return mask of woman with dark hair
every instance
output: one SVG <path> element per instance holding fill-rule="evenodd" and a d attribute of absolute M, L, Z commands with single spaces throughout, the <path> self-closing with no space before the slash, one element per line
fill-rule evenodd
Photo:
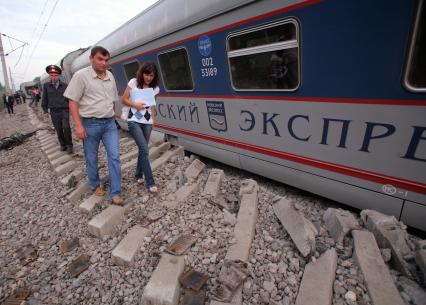
<path fill-rule="evenodd" d="M 158 73 L 155 64 L 151 62 L 146 62 L 141 65 L 136 74 L 136 78 L 130 80 L 122 98 L 123 103 L 131 108 L 127 119 L 129 131 L 136 143 L 139 149 L 139 151 L 135 177 L 138 183 L 143 184 L 144 182 L 143 177 L 145 177 L 146 186 L 150 193 L 156 193 L 158 190 L 155 184 L 149 159 L 148 145 L 156 113 L 155 107 L 149 106 L 147 101 L 135 101 L 130 98 L 131 92 L 133 90 L 152 88 L 154 97 L 159 93 L 158 80 Z"/>

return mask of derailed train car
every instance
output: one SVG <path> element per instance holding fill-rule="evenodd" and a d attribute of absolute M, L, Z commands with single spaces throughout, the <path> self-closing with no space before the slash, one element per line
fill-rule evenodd
<path fill-rule="evenodd" d="M 59 66 L 62 70 L 62 74 L 61 72 L 60 80 L 65 83 L 69 83 L 72 77 L 71 68 L 71 66 L 75 59 L 81 54 L 88 49 L 86 48 L 81 48 L 67 54 L 55 65 Z M 40 83 L 43 85 L 50 80 L 49 76 L 46 72 L 41 75 L 40 79 Z"/>
<path fill-rule="evenodd" d="M 160 94 L 157 101 L 158 116 L 154 128 L 164 132 L 172 143 L 183 145 L 187 150 L 282 182 L 361 209 L 372 208 L 395 216 L 411 226 L 426 230 L 426 8 L 425 1 L 403 0 L 388 1 L 288 0 L 225 0 L 207 1 L 185 0 L 163 0 L 152 6 L 97 43 L 110 51 L 112 72 L 122 93 L 141 62 L 148 60 L 156 63 L 162 80 Z M 89 65 L 89 49 L 72 63 L 72 72 Z M 118 101 L 115 113 L 120 114 L 121 105 Z"/>
<path fill-rule="evenodd" d="M 34 87 L 35 86 L 39 86 L 40 84 L 38 82 L 30 81 L 28 82 L 21 83 L 20 88 L 21 91 L 24 92 L 26 100 L 31 98 L 31 91 Z"/>

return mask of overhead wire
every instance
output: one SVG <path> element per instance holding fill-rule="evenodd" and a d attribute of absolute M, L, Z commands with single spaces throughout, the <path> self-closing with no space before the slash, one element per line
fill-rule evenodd
<path fill-rule="evenodd" d="M 12 37 L 5 35 L 3 35 L 7 37 L 10 45 L 11 49 L 13 49 L 13 46 L 10 38 Z"/>
<path fill-rule="evenodd" d="M 21 48 L 21 52 L 19 56 L 18 60 L 15 64 L 14 66 L 15 68 L 18 64 L 22 56 L 25 46 L 29 44 L 25 42 L 15 38 L 3 33 L 1 33 L 2 36 L 7 37 L 10 44 L 12 50 L 10 52 L 6 53 L 4 53 L 4 56 L 7 56 L 17 50 Z M 17 41 L 21 43 L 23 44 L 18 47 L 14 48 L 11 40 Z"/>
<path fill-rule="evenodd" d="M 28 44 L 27 43 L 16 38 L 10 36 L 6 34 L 2 33 L 1 35 L 7 37 L 9 40 L 12 39 L 16 41 L 20 42 L 24 44 Z"/>
<path fill-rule="evenodd" d="M 32 58 L 45 31 L 54 12 L 59 0 L 56 0 L 56 1 L 53 7 L 43 28 L 42 32 L 41 32 L 35 45 L 29 58 L 27 65 L 24 72 L 25 75 L 31 62 Z"/>
<path fill-rule="evenodd" d="M 25 47 L 25 45 L 23 45 L 21 51 L 21 52 L 17 61 L 14 66 L 15 67 L 18 65 L 22 57 L 23 52 Z"/>
<path fill-rule="evenodd" d="M 45 12 L 46 7 L 49 1 L 50 0 L 47 0 L 45 1 L 40 13 L 36 24 L 32 31 L 31 35 L 29 37 L 29 44 L 32 44 L 34 36 L 35 33 Z M 30 49 L 28 47 L 28 53 L 27 51 L 26 56 L 30 55 L 29 54 Z M 28 61 L 30 61 L 30 57 L 28 57 Z M 18 61 L 19 63 L 19 60 Z"/>
<path fill-rule="evenodd" d="M 20 46 L 13 49 L 9 52 L 4 54 L 6 56 L 10 55 L 10 54 L 19 49 L 24 47 L 26 44 L 24 44 Z"/>
<path fill-rule="evenodd" d="M 39 24 L 41 19 L 44 14 L 44 11 L 46 7 L 48 2 L 50 1 L 48 0 L 46 0 L 40 14 L 35 27 L 34 28 L 31 34 L 29 42 L 31 43 L 36 30 L 37 30 Z"/>

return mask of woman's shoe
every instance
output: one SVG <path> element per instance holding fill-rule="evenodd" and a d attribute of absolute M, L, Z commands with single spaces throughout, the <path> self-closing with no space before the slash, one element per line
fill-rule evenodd
<path fill-rule="evenodd" d="M 116 196 L 114 196 L 111 201 L 112 204 L 121 206 L 122 204 L 123 206 L 124 201 L 123 197 L 122 197 L 118 195 Z"/>
<path fill-rule="evenodd" d="M 106 191 L 100 186 L 99 186 L 94 190 L 94 194 L 97 196 L 102 197 L 106 195 Z"/>
<path fill-rule="evenodd" d="M 136 180 L 137 183 L 143 185 L 144 185 L 145 182 L 143 178 L 140 178 Z"/>
<path fill-rule="evenodd" d="M 157 187 L 155 186 L 153 186 L 149 188 L 149 192 L 152 193 L 157 193 L 158 191 Z"/>

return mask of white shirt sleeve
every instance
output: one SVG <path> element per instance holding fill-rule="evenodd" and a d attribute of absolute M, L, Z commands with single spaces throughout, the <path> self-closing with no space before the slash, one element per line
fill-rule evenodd
<path fill-rule="evenodd" d="M 136 78 L 132 78 L 128 83 L 128 86 L 132 89 L 137 88 L 137 82 Z"/>
<path fill-rule="evenodd" d="M 65 91 L 63 95 L 70 100 L 72 100 L 78 103 L 80 101 L 84 94 L 85 89 L 85 85 L 82 72 L 78 72 L 73 75 L 73 76 Z"/>
<path fill-rule="evenodd" d="M 160 90 L 158 86 L 154 88 L 153 91 L 154 96 L 157 96 L 155 95 L 159 94 Z"/>

